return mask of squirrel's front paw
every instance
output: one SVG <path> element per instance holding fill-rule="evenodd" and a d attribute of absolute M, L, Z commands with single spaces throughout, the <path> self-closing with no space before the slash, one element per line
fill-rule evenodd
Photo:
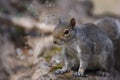
<path fill-rule="evenodd" d="M 63 69 L 59 69 L 54 72 L 56 74 L 62 74 L 70 71 L 71 70 Z"/>
<path fill-rule="evenodd" d="M 85 75 L 81 72 L 77 72 L 73 73 L 73 76 L 78 77 L 87 77 L 87 75 Z"/>

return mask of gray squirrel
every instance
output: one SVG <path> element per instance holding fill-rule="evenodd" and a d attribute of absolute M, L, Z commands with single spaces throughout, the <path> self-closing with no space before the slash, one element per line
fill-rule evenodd
<path fill-rule="evenodd" d="M 73 18 L 68 22 L 67 22 L 59 20 L 59 24 L 55 27 L 53 34 L 54 41 L 53 42 L 58 45 L 62 46 L 63 50 L 63 56 L 64 64 L 62 68 L 55 71 L 56 74 L 62 74 L 69 71 L 73 69 L 73 67 L 79 66 L 78 67 L 76 71 L 75 69 L 73 75 L 77 77 L 81 76 L 79 77 L 85 76 L 85 71 L 88 69 L 99 69 L 99 71 L 97 73 L 98 75 L 103 76 L 109 76 L 113 69 L 114 63 L 115 63 L 114 59 L 113 50 L 113 45 L 112 41 L 105 33 L 105 32 L 100 29 L 97 25 L 90 23 L 88 23 L 80 25 L 80 27 L 76 26 L 76 22 L 74 18 Z"/>

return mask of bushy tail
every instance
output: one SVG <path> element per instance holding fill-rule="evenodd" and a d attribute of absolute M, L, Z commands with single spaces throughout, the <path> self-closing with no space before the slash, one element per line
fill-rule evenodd
<path fill-rule="evenodd" d="M 109 17 L 105 17 L 105 18 L 98 19 L 95 23 L 96 25 L 102 29 L 105 34 L 107 34 L 107 35 L 112 41 L 114 45 L 114 51 L 115 63 L 115 67 L 120 73 L 120 21 L 117 19 Z"/>

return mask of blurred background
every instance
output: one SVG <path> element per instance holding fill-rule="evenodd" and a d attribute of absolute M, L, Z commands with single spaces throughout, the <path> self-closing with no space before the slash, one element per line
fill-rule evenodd
<path fill-rule="evenodd" d="M 61 52 L 61 47 L 59 47 L 53 44 L 52 41 L 53 38 L 52 35 L 54 27 L 57 25 L 59 17 L 61 17 L 65 20 L 69 20 L 74 17 L 77 21 L 77 24 L 92 22 L 93 22 L 97 19 L 105 16 L 109 16 L 114 17 L 120 19 L 120 9 L 119 11 L 120 5 L 120 0 L 0 0 L 0 80 L 50 80 L 54 77 L 56 77 L 51 74 L 47 74 L 55 70 L 53 69 L 60 68 L 61 66 L 62 61 Z"/>

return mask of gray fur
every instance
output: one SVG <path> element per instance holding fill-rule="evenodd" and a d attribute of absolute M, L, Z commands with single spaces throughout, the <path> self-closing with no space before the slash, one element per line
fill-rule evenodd
<path fill-rule="evenodd" d="M 65 64 L 61 70 L 60 69 L 55 72 L 58 73 L 63 73 L 70 70 L 72 67 L 76 65 L 76 66 L 79 65 L 79 67 L 77 71 L 74 75 L 77 76 L 83 76 L 86 69 L 98 69 L 106 71 L 111 71 L 112 68 L 114 64 L 113 51 L 113 45 L 111 40 L 95 25 L 90 23 L 86 24 L 84 24 L 79 27 L 74 26 L 74 28 L 72 29 L 69 24 L 68 22 L 63 22 L 59 24 L 58 25 L 54 31 L 54 39 L 57 45 L 63 45 L 64 52 L 63 54 L 64 58 L 64 62 Z M 64 36 L 63 30 L 65 29 L 68 29 L 69 31 L 69 35 L 68 37 Z M 110 60 L 108 59 L 111 58 Z M 111 63 L 111 67 L 110 65 Z"/>
<path fill-rule="evenodd" d="M 107 34 L 108 37 L 112 40 L 114 48 L 114 52 L 115 62 L 115 67 L 120 73 L 120 21 L 118 19 L 110 17 L 105 17 L 100 19 L 99 19 L 94 23 L 106 34 Z"/>

